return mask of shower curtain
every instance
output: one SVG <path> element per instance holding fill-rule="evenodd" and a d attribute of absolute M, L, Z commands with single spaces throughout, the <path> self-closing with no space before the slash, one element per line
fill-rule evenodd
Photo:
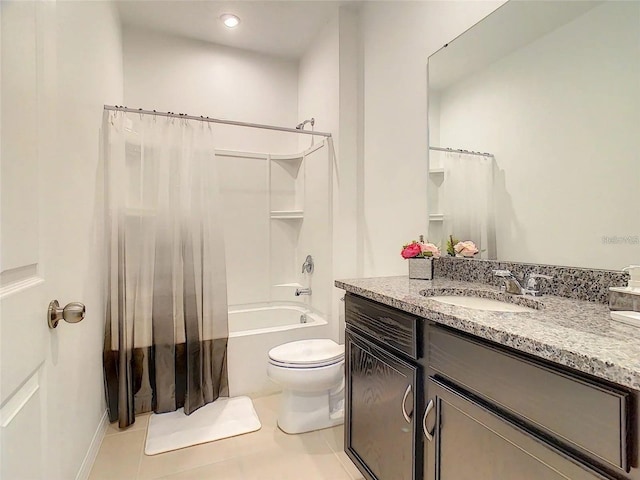
<path fill-rule="evenodd" d="M 186 415 L 228 393 L 226 354 L 228 331 L 224 243 L 218 209 L 219 203 L 211 124 L 183 119 L 109 111 L 105 111 L 103 119 L 106 205 L 107 266 L 107 299 L 103 358 L 106 393 L 110 422 L 118 420 L 120 428 L 132 424 L 136 413 L 151 411 L 162 414 L 183 407 Z"/>
<path fill-rule="evenodd" d="M 470 240 L 474 242 L 480 251 L 478 257 L 486 259 L 497 259 L 493 185 L 494 158 L 457 153 L 446 153 L 444 160 L 443 205 L 444 221 L 444 233 L 447 240 L 451 234 L 460 241 Z"/>

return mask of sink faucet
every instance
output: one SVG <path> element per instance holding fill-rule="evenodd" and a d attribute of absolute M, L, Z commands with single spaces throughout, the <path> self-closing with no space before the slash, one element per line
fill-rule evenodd
<path fill-rule="evenodd" d="M 295 291 L 295 296 L 306 295 L 311 295 L 311 288 L 300 288 L 302 289 L 297 288 Z"/>
<path fill-rule="evenodd" d="M 505 291 L 515 295 L 524 295 L 541 296 L 542 294 L 536 287 L 536 279 L 541 278 L 551 280 L 553 277 L 547 275 L 531 273 L 526 276 L 524 282 L 526 286 L 523 287 L 517 277 L 513 273 L 508 270 L 493 270 L 494 275 L 503 278 Z"/>

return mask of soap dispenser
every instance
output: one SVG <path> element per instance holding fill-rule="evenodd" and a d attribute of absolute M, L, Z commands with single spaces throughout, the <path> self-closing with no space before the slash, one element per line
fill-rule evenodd
<path fill-rule="evenodd" d="M 638 289 L 640 292 L 640 265 L 631 265 L 624 268 L 623 271 L 629 271 L 630 279 L 628 283 L 628 288 L 633 290 Z"/>
<path fill-rule="evenodd" d="M 626 287 L 609 287 L 609 305 L 611 312 L 611 317 L 613 320 L 640 327 L 640 265 L 631 265 L 623 269 L 623 271 L 629 272 L 630 278 Z"/>

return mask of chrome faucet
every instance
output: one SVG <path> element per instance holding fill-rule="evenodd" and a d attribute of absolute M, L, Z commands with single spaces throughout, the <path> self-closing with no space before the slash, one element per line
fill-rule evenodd
<path fill-rule="evenodd" d="M 536 279 L 541 278 L 551 280 L 553 277 L 547 275 L 531 273 L 526 276 L 524 282 L 526 286 L 523 287 L 517 277 L 513 273 L 508 270 L 494 270 L 493 272 L 495 276 L 501 277 L 504 281 L 504 288 L 507 293 L 518 295 L 524 295 L 541 296 L 542 294 L 536 287 Z"/>
<path fill-rule="evenodd" d="M 298 289 L 298 287 L 295 291 L 295 296 L 307 295 L 311 295 L 311 288 L 304 288 Z"/>
<path fill-rule="evenodd" d="M 302 265 L 302 273 L 313 273 L 314 269 L 314 263 L 313 259 L 311 255 L 307 255 L 305 260 L 303 264 Z"/>

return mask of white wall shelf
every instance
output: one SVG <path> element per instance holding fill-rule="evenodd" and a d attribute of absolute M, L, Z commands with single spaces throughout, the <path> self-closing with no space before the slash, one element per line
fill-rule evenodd
<path fill-rule="evenodd" d="M 434 214 L 429 214 L 429 221 L 432 222 L 443 222 L 444 220 L 444 214 L 438 213 Z"/>
<path fill-rule="evenodd" d="M 429 169 L 429 174 L 432 175 L 444 175 L 444 168 L 432 168 L 434 169 Z"/>
<path fill-rule="evenodd" d="M 302 161 L 304 157 L 304 153 L 298 153 L 289 155 L 271 154 L 270 156 L 271 160 L 276 161 L 291 161 L 293 162 L 298 161 Z"/>
<path fill-rule="evenodd" d="M 304 218 L 304 211 L 300 210 L 278 210 L 276 211 L 271 211 L 270 214 L 271 219 L 293 220 L 302 219 Z"/>

